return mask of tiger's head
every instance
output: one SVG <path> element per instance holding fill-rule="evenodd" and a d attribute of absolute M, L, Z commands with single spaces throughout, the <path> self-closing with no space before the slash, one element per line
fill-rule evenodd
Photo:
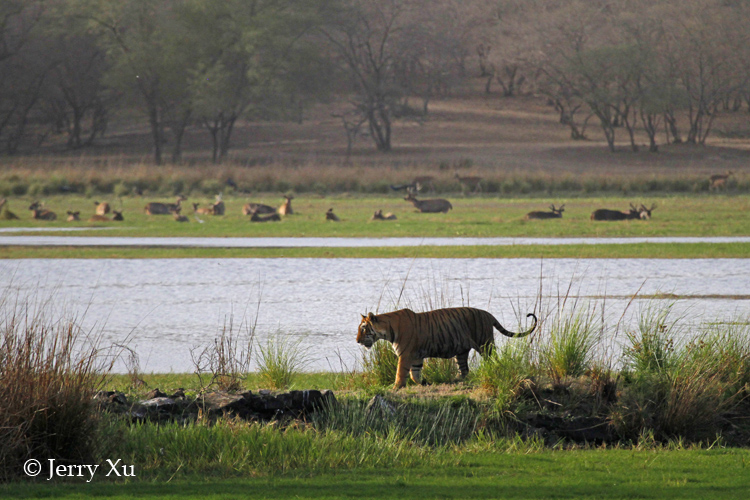
<path fill-rule="evenodd" d="M 358 329 L 357 342 L 363 345 L 368 349 L 378 340 L 384 338 L 382 331 L 378 331 L 378 319 L 371 311 L 367 316 L 361 315 L 362 319 Z"/>

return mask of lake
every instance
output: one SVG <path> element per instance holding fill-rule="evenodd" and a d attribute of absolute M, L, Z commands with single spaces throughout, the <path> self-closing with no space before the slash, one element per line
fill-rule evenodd
<path fill-rule="evenodd" d="M 419 311 L 448 306 L 470 305 L 491 311 L 507 329 L 525 328 L 525 313 L 535 311 L 540 318 L 551 317 L 562 302 L 598 308 L 611 332 L 619 322 L 619 330 L 612 342 L 636 321 L 638 312 L 646 307 L 666 307 L 673 303 L 674 315 L 692 324 L 701 321 L 727 321 L 750 316 L 750 259 L 555 259 L 542 261 L 538 259 L 38 259 L 0 260 L 0 278 L 6 314 L 18 298 L 44 310 L 48 320 L 74 316 L 85 330 L 101 332 L 106 342 L 127 343 L 138 355 L 142 372 L 193 372 L 190 349 L 210 342 L 229 324 L 236 333 L 255 325 L 256 340 L 262 343 L 276 334 L 299 342 L 308 357 L 308 370 L 337 370 L 355 367 L 362 354 L 355 340 L 360 314 L 389 311 L 405 306 Z M 634 294 L 664 298 L 631 299 Z M 126 370 L 120 362 L 117 371 Z M 669 294 L 683 297 L 676 301 Z"/>

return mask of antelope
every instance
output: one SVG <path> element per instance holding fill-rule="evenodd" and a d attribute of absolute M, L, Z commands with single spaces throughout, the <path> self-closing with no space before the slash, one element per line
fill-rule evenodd
<path fill-rule="evenodd" d="M 124 221 L 124 218 L 121 211 L 112 210 L 113 215 L 112 220 L 115 221 Z"/>
<path fill-rule="evenodd" d="M 374 214 L 371 219 L 372 220 L 395 220 L 397 219 L 396 215 L 389 212 L 389 213 L 385 214 L 385 216 L 383 215 L 382 210 L 377 210 Z"/>
<path fill-rule="evenodd" d="M 207 215 L 215 215 L 215 208 L 213 205 L 210 207 L 203 208 L 199 208 L 199 203 L 192 203 L 193 207 L 194 213 L 198 214 Z"/>
<path fill-rule="evenodd" d="M 726 174 L 715 174 L 710 177 L 710 181 L 709 190 L 725 188 L 726 187 L 726 183 L 729 177 L 733 175 L 732 171 L 727 170 Z"/>
<path fill-rule="evenodd" d="M 591 214 L 591 220 L 598 221 L 607 221 L 628 220 L 637 219 L 648 220 L 651 215 L 651 211 L 657 207 L 654 203 L 650 209 L 647 209 L 643 204 L 640 208 L 636 208 L 631 202 L 629 212 L 624 212 L 616 210 L 602 209 L 598 209 Z"/>
<path fill-rule="evenodd" d="M 450 202 L 444 199 L 435 199 L 417 200 L 410 192 L 404 199 L 411 202 L 421 213 L 446 213 L 453 208 Z"/>
<path fill-rule="evenodd" d="M 256 203 L 248 203 L 243 206 L 242 211 L 244 215 L 261 214 L 272 214 L 276 213 L 276 209 L 270 206 L 262 204 Z"/>
<path fill-rule="evenodd" d="M 481 192 L 483 179 L 482 177 L 473 176 L 463 177 L 456 173 L 455 174 L 455 178 L 458 180 L 462 187 L 462 193 L 466 187 L 470 189 L 473 187 L 472 193 L 476 193 Z"/>
<path fill-rule="evenodd" d="M 260 215 L 256 212 L 252 212 L 250 220 L 252 222 L 264 222 L 281 221 L 281 217 L 278 213 L 274 213 L 269 215 L 263 216 Z"/>
<path fill-rule="evenodd" d="M 167 215 L 181 208 L 181 202 L 187 200 L 187 198 L 181 195 L 176 198 L 176 203 L 172 204 L 154 202 L 148 203 L 145 207 L 145 212 L 149 215 Z"/>
<path fill-rule="evenodd" d="M 525 217 L 526 220 L 531 220 L 533 219 L 538 220 L 555 219 L 562 218 L 562 213 L 564 210 L 564 204 L 557 208 L 556 209 L 553 203 L 550 207 L 551 212 L 537 211 L 533 211 L 528 213 Z"/>
<path fill-rule="evenodd" d="M 111 212 L 111 208 L 109 204 L 110 203 L 105 202 L 99 203 L 98 201 L 94 201 L 94 204 L 96 207 L 95 213 L 98 215 L 105 215 Z"/>
<path fill-rule="evenodd" d="M 56 220 L 56 214 L 50 210 L 44 209 L 42 205 L 38 201 L 34 201 L 29 207 L 32 212 L 32 218 L 36 220 L 46 220 L 51 221 Z"/>
<path fill-rule="evenodd" d="M 179 205 L 178 207 L 170 212 L 173 214 L 173 217 L 176 222 L 189 222 L 189 221 L 188 217 L 180 214 L 181 209 L 180 209 Z"/>
<path fill-rule="evenodd" d="M 5 206 L 7 202 L 6 198 L 2 198 L 0 201 L 0 219 L 7 220 L 16 220 L 20 218 Z"/>
<path fill-rule="evenodd" d="M 340 219 L 337 215 L 333 213 L 333 208 L 329 208 L 329 209 L 326 213 L 326 220 L 335 221 L 333 222 L 338 222 L 341 220 Z"/>
<path fill-rule="evenodd" d="M 284 195 L 285 201 L 279 209 L 278 212 L 281 215 L 292 215 L 293 211 L 291 203 L 291 200 L 295 198 L 291 194 L 289 195 Z"/>
<path fill-rule="evenodd" d="M 78 211 L 73 212 L 71 211 L 67 211 L 68 216 L 67 218 L 67 222 L 80 221 L 80 212 Z"/>

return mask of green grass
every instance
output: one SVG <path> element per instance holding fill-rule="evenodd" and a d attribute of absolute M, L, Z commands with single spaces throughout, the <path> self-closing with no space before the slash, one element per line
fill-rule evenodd
<path fill-rule="evenodd" d="M 239 498 L 508 498 L 596 498 L 600 499 L 661 498 L 744 498 L 750 486 L 750 451 L 746 450 L 595 450 L 516 453 L 482 451 L 453 458 L 446 467 L 434 467 L 431 459 L 408 468 L 377 468 L 362 470 L 344 470 L 316 473 L 303 469 L 291 471 L 286 475 L 265 477 L 247 476 L 220 480 L 197 474 L 172 480 L 113 482 L 99 480 L 89 484 L 74 480 L 67 484 L 24 481 L 8 485 L 0 485 L 0 495 L 4 498 L 89 498 L 93 497 L 122 498 L 173 498 L 179 491 L 179 497 L 187 499 Z"/>

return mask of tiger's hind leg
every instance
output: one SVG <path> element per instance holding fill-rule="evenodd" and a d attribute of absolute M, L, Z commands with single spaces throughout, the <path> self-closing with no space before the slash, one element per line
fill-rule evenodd
<path fill-rule="evenodd" d="M 470 351 L 467 351 L 456 355 L 455 360 L 459 370 L 460 378 L 463 379 L 467 377 L 469 373 L 468 360 L 469 355 Z"/>
<path fill-rule="evenodd" d="M 420 384 L 425 385 L 425 382 L 421 378 L 421 373 L 423 366 L 423 360 L 417 360 L 411 364 L 410 374 L 412 379 L 416 384 Z"/>

